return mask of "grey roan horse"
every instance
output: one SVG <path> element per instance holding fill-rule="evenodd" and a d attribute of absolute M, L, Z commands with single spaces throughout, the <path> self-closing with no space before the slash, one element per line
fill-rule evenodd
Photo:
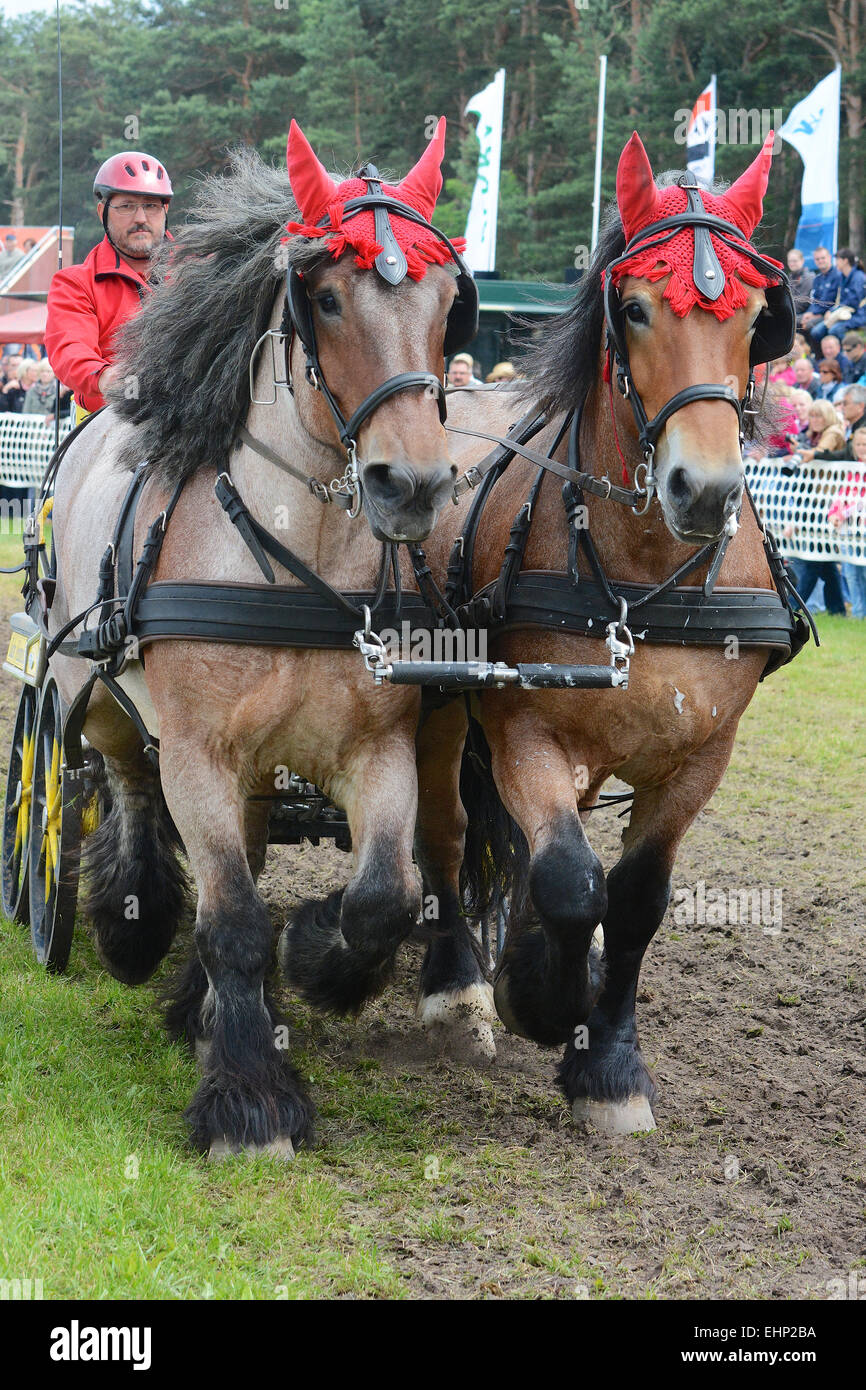
<path fill-rule="evenodd" d="M 442 376 L 446 323 L 458 288 L 450 256 L 428 255 L 421 270 L 410 246 L 410 276 L 393 286 L 346 251 L 335 256 L 314 236 L 284 236 L 290 219 L 319 220 L 309 200 L 340 205 L 336 189 L 295 126 L 289 143 L 289 180 L 248 152 L 236 155 L 230 175 L 204 182 L 195 215 L 174 244 L 168 271 L 124 336 L 115 402 L 74 441 L 60 468 L 53 514 L 58 580 L 50 621 L 53 633 L 94 600 L 99 561 L 111 537 L 133 466 L 149 461 L 135 526 L 135 553 L 181 479 L 187 479 L 167 528 L 154 579 L 262 583 L 257 562 L 215 498 L 214 480 L 226 468 L 251 514 L 340 591 L 375 590 L 384 540 L 422 539 L 431 531 L 455 478 L 433 390 L 405 389 L 382 402 L 358 429 L 358 469 L 368 524 L 321 500 L 346 467 L 346 454 L 320 382 L 305 367 L 303 343 L 293 336 L 288 365 L 292 390 L 275 390 L 270 344 L 259 355 L 251 399 L 246 375 L 253 347 L 266 329 L 279 330 L 284 307 L 285 251 L 302 273 L 322 372 L 346 419 L 384 380 L 402 372 Z M 144 755 L 140 736 L 115 700 L 97 684 L 83 730 L 105 759 L 113 809 L 89 843 L 86 903 L 100 959 L 111 974 L 131 984 L 147 980 L 168 950 L 185 907 L 186 885 L 177 850 L 185 849 L 198 891 L 194 950 L 174 989 L 169 1011 L 170 1030 L 195 1046 L 204 1074 L 187 1113 L 195 1146 L 214 1155 L 262 1148 L 289 1156 L 310 1133 L 311 1105 L 286 1054 L 275 1047 L 276 1013 L 264 983 L 272 954 L 272 926 L 256 887 L 267 844 L 268 802 L 280 770 L 288 767 L 317 784 L 348 814 L 354 863 L 347 887 L 297 912 L 282 955 L 295 985 L 320 1006 L 351 1008 L 381 983 L 395 949 L 417 920 L 422 896 L 412 853 L 417 797 L 415 758 L 418 692 L 410 689 L 375 690 L 356 653 L 174 640 L 155 642 L 119 676 L 161 748 L 158 775 Z M 444 124 L 396 193 L 429 219 L 439 186 Z M 85 662 L 57 654 L 50 663 L 64 701 L 71 702 L 86 676 Z M 236 436 L 238 426 L 315 482 L 306 487 Z M 277 564 L 278 583 L 296 582 Z"/>

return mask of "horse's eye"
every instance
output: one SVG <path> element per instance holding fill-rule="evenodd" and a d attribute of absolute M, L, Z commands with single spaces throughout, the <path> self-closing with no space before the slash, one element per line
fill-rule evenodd
<path fill-rule="evenodd" d="M 334 315 L 339 313 L 339 306 L 334 294 L 326 293 L 316 297 L 316 303 L 322 312 L 326 315 Z"/>
<path fill-rule="evenodd" d="M 643 308 L 639 301 L 633 300 L 625 304 L 623 311 L 628 320 L 633 323 L 648 323 L 647 317 Z"/>

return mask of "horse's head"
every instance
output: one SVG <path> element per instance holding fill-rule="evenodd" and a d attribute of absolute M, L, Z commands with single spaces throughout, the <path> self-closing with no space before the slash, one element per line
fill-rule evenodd
<path fill-rule="evenodd" d="M 742 409 L 750 394 L 753 367 L 787 350 L 793 341 L 794 311 L 782 266 L 756 252 L 748 242 L 761 217 L 772 152 L 772 134 L 749 169 L 723 194 L 712 194 L 687 175 L 663 188 L 657 187 L 644 147 L 635 133 L 622 152 L 617 173 L 617 199 L 626 242 L 625 253 L 607 268 L 605 290 L 610 357 L 607 366 L 631 404 L 635 429 L 669 529 L 680 540 L 696 544 L 720 536 L 740 505 L 743 491 Z"/>
<path fill-rule="evenodd" d="M 384 184 L 372 164 L 338 186 L 330 177 L 293 121 L 286 150 L 289 175 L 302 220 L 288 225 L 290 234 L 308 239 L 304 260 L 289 267 L 289 306 L 294 332 L 291 367 L 298 410 L 309 433 L 333 447 L 356 475 L 368 521 L 378 539 L 418 541 L 428 536 L 452 494 L 456 471 L 449 457 L 444 422 L 443 356 L 475 335 L 478 302 L 474 284 L 455 246 L 429 224 L 442 183 L 445 118 L 418 163 L 398 185 Z"/>

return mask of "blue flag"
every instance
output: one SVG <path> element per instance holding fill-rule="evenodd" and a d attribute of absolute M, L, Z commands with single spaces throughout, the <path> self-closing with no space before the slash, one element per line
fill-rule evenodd
<path fill-rule="evenodd" d="M 841 88 L 841 68 L 837 65 L 792 111 L 778 133 L 796 148 L 803 160 L 804 166 L 801 194 L 801 213 L 795 245 L 802 251 L 809 262 L 816 247 L 823 245 L 833 254 L 836 250 L 839 199 L 838 190 L 839 116 Z"/>

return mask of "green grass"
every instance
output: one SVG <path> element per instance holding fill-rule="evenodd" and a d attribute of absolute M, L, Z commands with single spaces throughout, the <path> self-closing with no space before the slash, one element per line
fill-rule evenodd
<path fill-rule="evenodd" d="M 266 1158 L 210 1167 L 187 1148 L 182 1112 L 198 1082 L 193 1061 L 164 1038 L 151 990 L 128 991 L 101 970 L 86 936 L 78 931 L 67 976 L 51 978 L 36 965 L 24 927 L 2 924 L 0 963 L 0 1279 L 41 1279 L 46 1298 L 198 1299 L 423 1296 L 430 1262 L 448 1265 L 453 1288 L 479 1296 L 656 1297 L 698 1292 L 713 1261 L 686 1236 L 665 1236 L 654 1276 L 636 1284 L 626 1261 L 596 1259 L 594 1233 L 621 1230 L 621 1251 L 647 1240 L 645 1220 L 667 1220 L 665 1209 L 650 1210 L 639 1181 L 618 1172 L 642 1160 L 663 1166 L 666 1145 L 688 1146 L 691 1133 L 671 1119 L 663 1133 L 603 1152 L 577 1143 L 549 1159 L 544 1132 L 562 1123 L 561 1102 L 552 1088 L 546 1103 L 531 1097 L 542 1135 L 536 1148 L 489 1138 L 485 1119 L 501 1116 L 525 1104 L 518 1078 L 492 1075 L 457 1081 L 452 1072 L 400 1073 L 346 1051 L 338 1060 L 315 1043 L 321 1026 L 301 1004 L 292 1006 L 293 1060 L 311 1085 L 320 1109 L 320 1145 L 287 1166 Z M 713 805 L 731 824 L 748 804 L 777 819 L 804 790 L 819 806 L 822 825 L 849 826 L 863 786 L 864 715 L 861 694 L 866 625 L 821 618 L 823 650 L 811 650 L 762 686 L 742 722 L 734 763 Z M 750 1256 L 730 1254 L 726 1296 L 748 1297 L 758 1272 L 792 1256 L 772 1254 L 793 1221 L 781 1212 Z M 458 1085 L 472 1093 L 477 1134 L 456 1123 L 448 1100 Z M 20 553 L 18 539 L 0 535 L 0 565 L 14 564 Z M 495 1276 L 489 1261 L 473 1286 L 471 1260 L 491 1248 L 496 1254 Z M 21 580 L 3 576 L 0 592 L 10 611 Z"/>

